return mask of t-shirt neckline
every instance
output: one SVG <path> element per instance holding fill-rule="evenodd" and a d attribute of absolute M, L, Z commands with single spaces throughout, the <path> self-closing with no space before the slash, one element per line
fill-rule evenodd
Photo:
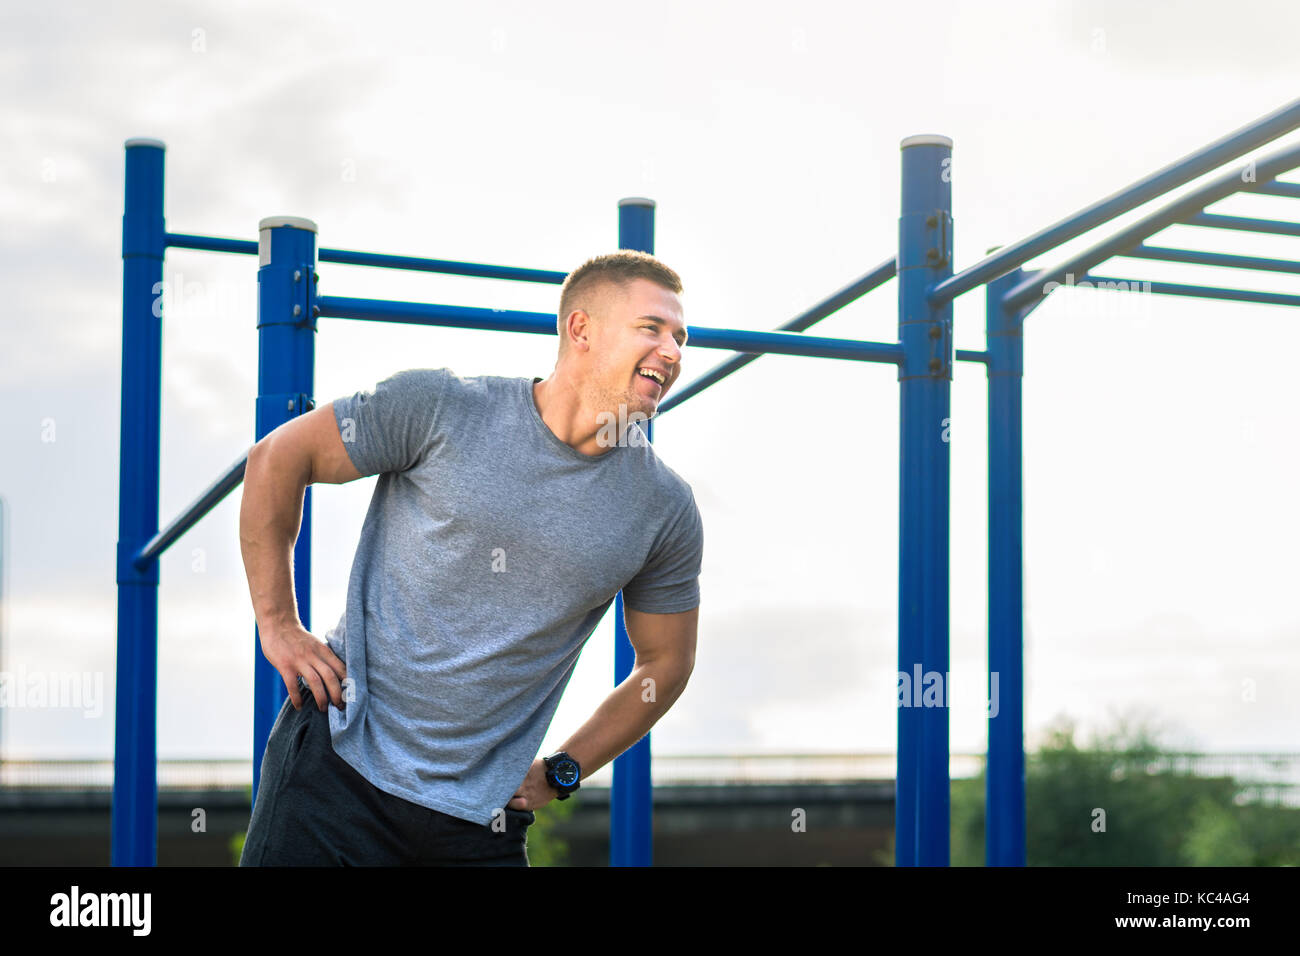
<path fill-rule="evenodd" d="M 544 379 L 540 377 L 532 377 L 531 379 L 525 378 L 520 380 L 524 387 L 524 401 L 531 413 L 531 417 L 544 436 L 558 451 L 585 463 L 598 463 L 614 456 L 618 450 L 618 446 L 600 455 L 593 456 L 581 452 L 559 439 L 542 418 L 535 401 L 533 386 Z"/>

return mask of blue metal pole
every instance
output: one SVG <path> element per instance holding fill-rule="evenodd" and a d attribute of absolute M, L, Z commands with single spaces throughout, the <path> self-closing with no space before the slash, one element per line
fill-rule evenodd
<path fill-rule="evenodd" d="M 1214 214 L 1202 212 L 1184 220 L 1186 225 L 1271 234 L 1294 236 L 1300 235 L 1300 223 Z"/>
<path fill-rule="evenodd" d="M 247 462 L 247 453 L 242 453 L 239 459 L 177 517 L 151 539 L 134 559 L 135 566 L 142 569 L 159 556 L 217 505 L 236 487 L 242 482 Z"/>
<path fill-rule="evenodd" d="M 1300 184 L 1273 180 L 1272 181 L 1262 182 L 1252 187 L 1247 187 L 1248 191 L 1291 198 L 1300 198 Z"/>
<path fill-rule="evenodd" d="M 406 256 L 359 252 L 348 250 L 320 249 L 319 261 L 413 271 L 422 271 L 446 274 L 561 285 L 567 276 L 565 272 L 462 262 Z"/>
<path fill-rule="evenodd" d="M 1086 282 L 1100 289 L 1140 290 L 1145 293 L 1184 296 L 1211 299 L 1291 306 L 1300 306 L 1300 296 L 1282 293 L 1229 289 L 1225 288 L 1130 279 L 1123 279 L 1089 274 L 1075 286 Z"/>
<path fill-rule="evenodd" d="M 950 393 L 953 358 L 951 298 L 931 305 L 926 296 L 934 285 L 952 275 L 951 142 L 946 136 L 913 136 L 902 141 L 902 196 L 899 229 L 899 339 L 904 352 L 900 370 L 899 708 L 895 816 L 896 862 L 897 866 L 949 864 L 949 725 L 948 721 L 949 657 L 949 455 Z"/>
<path fill-rule="evenodd" d="M 259 223 L 259 294 L 258 317 L 259 346 L 258 393 L 256 408 L 256 437 L 259 441 L 277 427 L 314 407 L 314 336 L 316 327 L 315 224 L 309 220 L 290 217 L 271 217 Z M 254 802 L 260 782 L 260 766 L 270 731 L 287 695 L 282 677 L 263 656 L 255 626 L 254 749 Z M 301 528 L 294 550 L 294 582 L 298 613 L 303 627 L 310 630 L 310 578 L 311 488 L 305 490 Z"/>
<path fill-rule="evenodd" d="M 562 284 L 568 274 L 563 272 L 424 258 L 323 248 L 318 251 L 318 261 L 411 271 L 419 271 L 477 277 L 555 284 Z M 172 247 L 250 255 L 258 254 L 258 242 L 176 233 L 167 233 L 167 245 Z"/>
<path fill-rule="evenodd" d="M 113 866 L 153 866 L 156 862 L 157 822 L 156 740 L 158 564 L 138 570 L 131 559 L 158 530 L 162 356 L 162 321 L 159 307 L 164 255 L 164 143 L 149 139 L 132 139 L 125 142 L 125 208 L 123 222 L 123 309 L 119 492 L 119 526 L 116 568 L 118 595 L 114 775 L 111 830 L 111 862 Z"/>
<path fill-rule="evenodd" d="M 320 296 L 317 301 L 320 317 L 555 335 L 557 323 L 555 313 L 539 313 L 399 301 Z M 747 330 L 719 329 L 691 325 L 689 344 L 698 348 L 716 348 L 763 354 L 770 353 L 899 364 L 903 352 L 897 343 L 878 343 L 852 339 L 828 338 L 789 332 L 760 332 Z"/>
<path fill-rule="evenodd" d="M 1293 274 L 1300 274 L 1300 265 L 1298 261 L 1179 249 L 1142 244 L 1121 253 L 1121 257 L 1185 263 Z"/>
<path fill-rule="evenodd" d="M 610 866 L 652 866 L 653 807 L 650 733 L 646 735 L 614 760 L 611 806 Z M 626 198 L 619 201 L 619 248 L 654 253 L 655 204 L 653 200 L 641 198 Z M 628 638 L 624 617 L 623 595 L 621 590 L 616 599 L 615 678 L 616 687 L 629 676 L 635 664 L 635 652 Z M 647 435 L 653 440 L 652 424 L 647 421 Z"/>
<path fill-rule="evenodd" d="M 986 325 L 988 359 L 988 712 L 988 759 L 986 779 L 986 865 L 991 866 L 1026 866 L 1025 763 L 1023 740 L 1023 546 L 1022 445 L 1023 311 L 1005 306 L 1002 297 L 1024 278 L 1019 268 L 989 283 L 987 288 Z"/>

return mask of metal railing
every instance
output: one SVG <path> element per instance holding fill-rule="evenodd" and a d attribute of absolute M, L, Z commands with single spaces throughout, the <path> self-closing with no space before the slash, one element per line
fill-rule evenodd
<path fill-rule="evenodd" d="M 892 752 L 869 753 L 652 755 L 653 778 L 656 785 L 727 785 L 761 783 L 822 783 L 893 779 L 898 755 Z M 1232 777 L 1239 786 L 1241 798 L 1300 806 L 1300 753 L 1243 752 L 1225 753 L 1179 752 L 1160 754 L 1142 768 L 1148 774 L 1170 773 L 1207 778 Z M 27 789 L 110 789 L 113 783 L 112 759 L 41 759 L 0 761 L 0 788 L 12 790 Z M 240 789 L 252 784 L 251 765 L 247 759 L 159 760 L 158 784 L 161 789 Z M 955 779 L 977 776 L 986 758 L 983 753 L 954 753 L 950 755 L 950 777 Z"/>

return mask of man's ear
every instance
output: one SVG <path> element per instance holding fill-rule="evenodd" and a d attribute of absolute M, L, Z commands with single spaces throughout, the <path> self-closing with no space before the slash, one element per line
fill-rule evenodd
<path fill-rule="evenodd" d="M 591 344 L 590 340 L 594 325 L 592 318 L 586 311 L 578 309 L 571 312 L 566 323 L 566 327 L 570 335 L 569 346 L 586 351 L 590 350 Z"/>

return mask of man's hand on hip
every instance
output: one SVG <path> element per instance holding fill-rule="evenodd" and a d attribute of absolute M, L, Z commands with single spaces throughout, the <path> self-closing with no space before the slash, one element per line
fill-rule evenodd
<path fill-rule="evenodd" d="M 325 711 L 327 699 L 340 709 L 345 705 L 342 683 L 347 678 L 346 667 L 325 642 L 297 624 L 266 630 L 258 629 L 263 654 L 285 681 L 289 696 L 295 708 L 300 710 L 305 699 L 298 686 L 298 677 L 302 676 L 310 689 L 319 709 Z"/>
<path fill-rule="evenodd" d="M 508 808 L 520 810 L 534 810 L 557 798 L 558 793 L 546 780 L 546 766 L 544 760 L 537 758 L 531 765 L 525 778 L 514 795 L 507 803 Z"/>

